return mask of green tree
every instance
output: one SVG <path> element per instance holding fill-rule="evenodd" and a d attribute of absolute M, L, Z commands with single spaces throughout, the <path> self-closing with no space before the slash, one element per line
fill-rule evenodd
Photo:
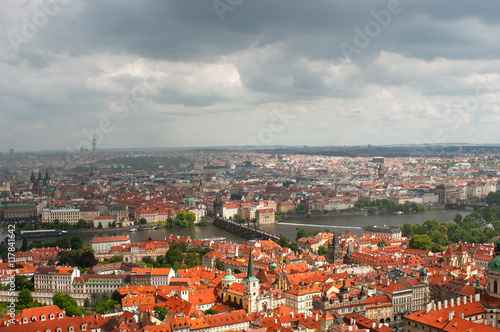
<path fill-rule="evenodd" d="M 327 246 L 323 245 L 322 245 L 318 247 L 318 255 L 319 255 L 327 257 L 328 255 L 328 250 Z"/>
<path fill-rule="evenodd" d="M 457 213 L 453 219 L 454 222 L 458 224 L 462 221 L 462 215 Z"/>
<path fill-rule="evenodd" d="M 412 249 L 417 249 L 422 250 L 431 251 L 432 247 L 432 242 L 430 238 L 425 235 L 419 235 L 417 234 L 412 237 L 409 243 L 409 247 Z"/>
<path fill-rule="evenodd" d="M 306 206 L 303 204 L 298 204 L 295 210 L 295 212 L 299 214 L 303 214 L 307 212 Z"/>
<path fill-rule="evenodd" d="M 290 249 L 296 252 L 299 250 L 299 247 L 297 242 L 293 242 L 291 243 L 290 244 Z"/>
<path fill-rule="evenodd" d="M 225 269 L 225 263 L 223 261 L 219 260 L 217 260 L 216 263 L 216 269 L 219 270 L 224 271 Z"/>
<path fill-rule="evenodd" d="M 78 308 L 76 301 L 69 295 L 58 292 L 53 295 L 53 301 L 54 305 L 56 305 L 61 309 L 65 309 L 66 313 L 66 315 L 70 317 L 74 315 L 78 315 L 79 316 L 83 314 L 84 314 L 84 310 Z"/>
<path fill-rule="evenodd" d="M 15 289 L 17 290 L 21 290 L 26 289 L 32 291 L 34 291 L 34 284 L 32 280 L 26 276 L 22 275 L 15 275 Z"/>
<path fill-rule="evenodd" d="M 112 256 L 109 261 L 111 262 L 109 263 L 112 263 L 123 262 L 123 258 L 124 257 L 120 256 L 114 255 L 116 256 Z"/>
<path fill-rule="evenodd" d="M 77 261 L 78 266 L 84 268 L 89 268 L 97 264 L 97 260 L 95 258 L 94 254 L 91 252 L 85 251 L 87 252 L 83 252 L 79 259 Z"/>
<path fill-rule="evenodd" d="M 163 306 L 154 306 L 153 310 L 154 310 L 155 315 L 157 316 L 160 321 L 163 321 L 168 314 L 168 310 Z"/>
<path fill-rule="evenodd" d="M 28 289 L 23 289 L 19 292 L 18 297 L 18 304 L 22 306 L 27 307 L 33 302 L 33 299 L 31 293 Z"/>
<path fill-rule="evenodd" d="M 309 236 L 308 235 L 308 234 L 304 229 L 300 228 L 297 233 L 296 237 L 296 241 L 297 240 L 301 238 Z"/>
<path fill-rule="evenodd" d="M 145 218 L 141 218 L 139 221 L 139 224 L 147 224 L 147 220 Z"/>
<path fill-rule="evenodd" d="M 71 236 L 70 243 L 71 249 L 75 250 L 84 248 L 83 247 L 83 240 L 81 236 L 80 235 L 76 235 L 72 237 Z"/>
<path fill-rule="evenodd" d="M 24 236 L 22 242 L 21 252 L 22 251 L 27 251 L 29 248 L 28 241 L 28 237 L 26 236 Z"/>
<path fill-rule="evenodd" d="M 440 226 L 439 222 L 435 219 L 429 219 L 425 221 L 423 225 L 427 228 L 428 231 L 437 230 L 439 230 Z"/>
<path fill-rule="evenodd" d="M 211 308 L 209 309 L 208 309 L 202 312 L 206 315 L 214 315 L 219 313 L 215 310 Z"/>
<path fill-rule="evenodd" d="M 195 253 L 189 253 L 186 255 L 185 262 L 185 263 L 188 267 L 189 268 L 195 267 L 201 264 L 200 263 L 199 255 Z"/>
<path fill-rule="evenodd" d="M 166 254 L 166 261 L 172 268 L 180 266 L 181 263 L 182 265 L 183 257 L 183 252 L 178 246 L 174 246 L 168 250 Z"/>
<path fill-rule="evenodd" d="M 65 248 L 69 249 L 71 246 L 68 236 L 61 236 L 63 237 L 58 237 L 55 242 L 55 246 L 59 247 L 60 248 Z"/>
<path fill-rule="evenodd" d="M 379 248 L 382 248 L 389 245 L 385 240 L 384 238 L 383 240 L 379 241 L 377 245 Z"/>
<path fill-rule="evenodd" d="M 99 222 L 98 225 L 98 229 L 103 229 L 103 227 L 102 222 Z"/>
<path fill-rule="evenodd" d="M 59 265 L 64 266 L 64 265 L 75 266 L 76 264 L 76 262 L 70 254 L 70 252 L 63 251 L 59 251 L 57 255 L 59 262 L 58 266 Z"/>
<path fill-rule="evenodd" d="M 89 307 L 91 306 L 91 302 L 90 302 L 89 298 L 86 298 L 84 301 L 84 307 Z"/>
<path fill-rule="evenodd" d="M 411 238 L 414 234 L 413 226 L 412 225 L 408 223 L 404 223 L 402 227 L 402 236 L 404 237 Z"/>
<path fill-rule="evenodd" d="M 278 241 L 277 240 L 277 244 L 281 246 L 282 247 L 289 247 L 290 243 L 290 242 L 286 236 L 285 235 L 281 235 Z"/>

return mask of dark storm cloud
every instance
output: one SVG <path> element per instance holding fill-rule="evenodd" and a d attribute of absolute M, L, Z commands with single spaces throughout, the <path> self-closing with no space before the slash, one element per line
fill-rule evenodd
<path fill-rule="evenodd" d="M 474 96 L 476 87 L 486 81 L 491 88 L 481 101 L 483 110 L 471 116 L 471 125 L 494 118 L 498 112 L 497 100 L 500 45 L 496 42 L 500 29 L 497 17 L 500 7 L 497 1 L 472 2 L 418 1 L 413 0 L 363 1 L 243 0 L 221 15 L 214 6 L 215 1 L 174 0 L 138 1 L 60 1 L 60 5 L 34 33 L 25 36 L 26 26 L 43 16 L 44 6 L 56 0 L 5 2 L 0 5 L 0 27 L 5 37 L 0 43 L 0 104 L 3 109 L 0 117 L 11 134 L 16 129 L 33 128 L 23 148 L 42 142 L 35 137 L 54 134 L 45 132 L 48 123 L 61 128 L 61 134 L 70 140 L 79 140 L 79 132 L 106 117 L 110 117 L 119 129 L 105 141 L 116 145 L 127 132 L 134 132 L 140 145 L 150 145 L 152 138 L 165 143 L 167 129 L 155 122 L 156 131 L 136 127 L 161 119 L 167 124 L 174 122 L 184 125 L 198 118 L 208 127 L 230 123 L 228 135 L 239 134 L 238 126 L 243 120 L 257 128 L 274 108 L 288 108 L 296 111 L 297 120 L 289 124 L 289 131 L 300 130 L 292 138 L 297 141 L 275 141 L 281 144 L 304 144 L 321 122 L 323 128 L 330 126 L 348 135 L 352 144 L 364 143 L 361 126 L 370 126 L 370 135 L 380 134 L 380 144 L 402 139 L 394 136 L 376 121 L 396 123 L 400 132 L 412 133 L 415 127 L 408 118 L 443 126 L 442 113 L 449 105 Z M 134 101 L 126 116 L 118 116 L 109 109 L 126 95 Z M 199 137 L 191 135 L 185 142 L 204 141 L 203 126 L 199 126 Z M 223 144 L 227 140 L 211 135 L 209 144 Z M 323 131 L 314 141 L 329 140 L 328 131 Z M 484 139 L 496 137 L 493 132 L 485 131 Z M 354 52 L 347 54 L 342 45 L 349 45 Z M 357 111 L 344 113 L 345 108 Z"/>

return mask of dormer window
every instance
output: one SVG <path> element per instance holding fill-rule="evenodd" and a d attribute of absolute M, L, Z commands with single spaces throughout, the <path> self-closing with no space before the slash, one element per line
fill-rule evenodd
<path fill-rule="evenodd" d="M 26 317 L 24 318 L 23 319 L 23 323 L 28 323 L 28 319 Z"/>
<path fill-rule="evenodd" d="M 56 332 L 62 332 L 62 327 L 61 329 L 60 327 L 56 329 Z"/>
<path fill-rule="evenodd" d="M 85 325 L 84 323 L 81 327 L 82 332 L 83 331 L 86 331 L 87 327 L 86 323 Z"/>
<path fill-rule="evenodd" d="M 45 321 L 46 317 L 45 319 L 45 315 L 41 315 L 40 318 L 41 321 Z"/>
<path fill-rule="evenodd" d="M 49 318 L 51 319 L 51 320 L 55 318 L 54 314 L 50 314 Z"/>
<path fill-rule="evenodd" d="M 74 332 L 74 330 L 73 326 L 69 326 L 68 328 L 68 332 Z"/>
<path fill-rule="evenodd" d="M 58 318 L 63 318 L 63 314 L 61 312 L 59 313 L 58 314 Z"/>

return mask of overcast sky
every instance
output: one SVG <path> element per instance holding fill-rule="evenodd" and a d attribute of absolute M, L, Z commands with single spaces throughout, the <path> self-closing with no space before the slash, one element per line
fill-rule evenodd
<path fill-rule="evenodd" d="M 17 1 L 0 1 L 0 152 L 13 148 L 17 151 L 90 148 L 94 126 L 100 148 L 171 147 L 239 145 L 366 145 L 460 142 L 473 143 L 500 143 L 499 127 L 500 57 L 500 1 L 390 1 L 223 0 L 91 1 L 61 0 Z"/>

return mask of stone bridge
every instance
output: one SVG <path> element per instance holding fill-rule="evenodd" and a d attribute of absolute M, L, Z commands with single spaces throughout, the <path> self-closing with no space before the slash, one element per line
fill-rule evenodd
<path fill-rule="evenodd" d="M 235 222 L 230 220 L 218 217 L 214 220 L 213 224 L 218 227 L 224 230 L 242 237 L 251 240 L 270 240 L 276 241 L 280 238 L 278 235 L 261 230 L 255 228 L 255 225 L 249 226 L 245 224 Z"/>

